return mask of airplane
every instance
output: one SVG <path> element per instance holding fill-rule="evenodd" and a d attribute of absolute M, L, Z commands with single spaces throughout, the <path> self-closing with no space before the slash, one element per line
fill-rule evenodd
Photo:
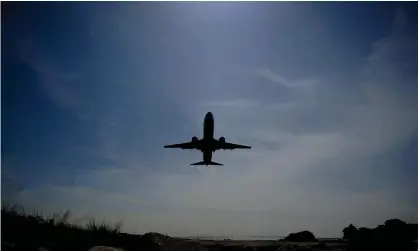
<path fill-rule="evenodd" d="M 191 164 L 191 165 L 195 166 L 200 165 L 204 165 L 223 166 L 223 164 L 217 163 L 212 160 L 212 153 L 218 150 L 248 149 L 251 149 L 251 146 L 240 145 L 231 143 L 225 141 L 225 137 L 220 137 L 219 140 L 214 138 L 214 118 L 212 113 L 208 112 L 204 117 L 203 128 L 203 138 L 199 139 L 195 135 L 190 142 L 169 145 L 165 145 L 164 148 L 170 148 L 193 149 L 200 150 L 203 154 L 203 161 Z"/>

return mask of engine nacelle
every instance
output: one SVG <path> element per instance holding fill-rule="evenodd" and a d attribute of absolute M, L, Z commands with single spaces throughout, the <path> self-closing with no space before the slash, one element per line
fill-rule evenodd
<path fill-rule="evenodd" d="M 193 138 L 192 136 L 192 142 L 198 141 L 198 139 L 195 135 Z"/>
<path fill-rule="evenodd" d="M 220 137 L 219 140 L 221 143 L 225 143 L 225 137 Z"/>

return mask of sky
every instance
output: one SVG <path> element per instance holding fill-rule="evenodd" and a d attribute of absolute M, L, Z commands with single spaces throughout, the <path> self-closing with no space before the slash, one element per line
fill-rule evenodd
<path fill-rule="evenodd" d="M 350 224 L 360 227 L 374 227 L 388 219 L 398 218 L 408 222 L 418 222 L 418 168 L 418 126 L 418 20 L 414 15 L 417 5 L 410 3 L 275 3 L 271 2 L 221 3 L 176 2 L 75 3 L 65 2 L 19 3 L 3 2 L 1 16 L 1 106 L 1 186 L 3 203 L 17 203 L 28 209 L 48 213 L 72 210 L 74 223 L 90 216 L 114 222 L 123 221 L 122 230 L 133 233 L 158 232 L 176 236 L 191 235 L 285 235 L 291 232 L 309 230 L 319 237 L 341 236 L 342 229 Z M 210 110 L 215 117 L 215 138 L 224 136 L 229 142 L 253 146 L 251 150 L 219 151 L 214 153 L 213 160 L 225 164 L 220 168 L 191 167 L 190 163 L 202 161 L 202 153 L 193 150 L 163 149 L 164 145 L 190 141 L 193 136 L 202 137 L 204 116 Z"/>

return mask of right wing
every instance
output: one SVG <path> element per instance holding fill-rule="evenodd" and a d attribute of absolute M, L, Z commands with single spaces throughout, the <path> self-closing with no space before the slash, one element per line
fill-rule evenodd
<path fill-rule="evenodd" d="M 220 149 L 226 150 L 241 149 L 251 149 L 251 146 L 242 145 L 226 142 L 220 144 Z"/>
<path fill-rule="evenodd" d="M 190 149 L 198 149 L 198 145 L 197 142 L 190 141 L 192 142 L 181 143 L 179 144 L 165 145 L 164 148 L 173 148 Z"/>

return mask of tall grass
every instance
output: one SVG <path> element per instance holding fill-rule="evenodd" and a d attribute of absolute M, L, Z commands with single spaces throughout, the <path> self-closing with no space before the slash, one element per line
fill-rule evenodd
<path fill-rule="evenodd" d="M 2 205 L 1 210 L 2 218 L 14 222 L 18 221 L 22 224 L 39 225 L 46 225 L 53 226 L 61 228 L 72 228 L 94 232 L 103 233 L 114 234 L 118 234 L 121 232 L 122 222 L 110 223 L 103 220 L 100 223 L 93 218 L 88 219 L 84 224 L 74 224 L 70 223 L 70 218 L 72 214 L 70 210 L 66 210 L 65 212 L 61 213 L 54 213 L 50 216 L 45 216 L 41 213 L 37 212 L 26 212 L 23 207 L 16 205 L 11 206 L 9 205 Z"/>
<path fill-rule="evenodd" d="M 110 224 L 104 221 L 100 222 L 102 223 L 95 222 L 97 221 L 93 218 L 91 218 L 87 221 L 86 226 L 87 230 L 95 232 L 100 232 L 105 233 L 116 234 L 120 233 L 120 231 L 122 224 L 121 222 L 113 223 L 115 224 Z"/>

